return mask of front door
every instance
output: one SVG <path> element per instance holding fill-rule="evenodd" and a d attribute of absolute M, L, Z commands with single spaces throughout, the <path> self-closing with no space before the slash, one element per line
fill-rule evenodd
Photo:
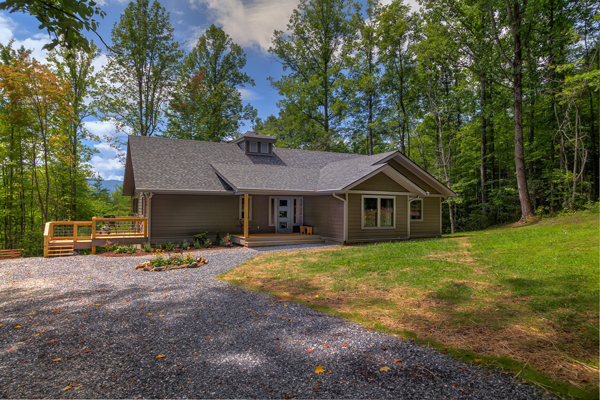
<path fill-rule="evenodd" d="M 291 206 L 291 199 L 287 198 L 277 197 L 277 233 L 291 233 L 292 231 Z"/>

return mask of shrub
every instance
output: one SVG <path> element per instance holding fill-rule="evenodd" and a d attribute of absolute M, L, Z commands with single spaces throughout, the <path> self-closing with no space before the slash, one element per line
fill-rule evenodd
<path fill-rule="evenodd" d="M 190 244 L 186 241 L 188 240 L 184 240 L 180 245 L 180 248 L 183 250 L 189 250 L 190 248 Z"/>
<path fill-rule="evenodd" d="M 115 253 L 120 254 L 124 254 L 124 253 L 128 254 L 132 254 L 136 253 L 137 249 L 132 245 L 127 246 L 123 245 L 122 246 L 118 246 L 114 251 Z"/>
<path fill-rule="evenodd" d="M 193 245 L 195 249 L 199 249 L 203 247 L 201 243 L 202 242 L 196 241 L 195 240 Z"/>
<path fill-rule="evenodd" d="M 227 233 L 221 240 L 221 241 L 220 245 L 226 247 L 232 247 L 233 245 L 230 235 Z"/>
<path fill-rule="evenodd" d="M 221 238 L 219 233 L 217 230 L 215 239 L 213 243 L 218 246 L 219 245 L 221 244 Z"/>
<path fill-rule="evenodd" d="M 212 242 L 207 238 L 204 242 L 202 247 L 206 248 L 210 248 L 212 246 Z"/>
<path fill-rule="evenodd" d="M 146 252 L 152 252 L 152 248 L 150 244 L 147 243 L 143 245 L 143 250 Z"/>
<path fill-rule="evenodd" d="M 194 242 L 204 243 L 204 242 L 208 237 L 208 232 L 204 232 L 204 233 L 197 234 L 193 236 Z"/>
<path fill-rule="evenodd" d="M 188 264 L 192 263 L 196 261 L 195 257 L 191 253 L 183 254 L 174 254 L 170 257 L 165 256 L 164 251 L 160 250 L 156 252 L 153 259 L 150 262 L 153 268 L 155 268 L 170 265 L 179 265 Z"/>
<path fill-rule="evenodd" d="M 173 251 L 175 249 L 176 245 L 174 243 L 170 242 L 163 244 L 166 251 Z"/>

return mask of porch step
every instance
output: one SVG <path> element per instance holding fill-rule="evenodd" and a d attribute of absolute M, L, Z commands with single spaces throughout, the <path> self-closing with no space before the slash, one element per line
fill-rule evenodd
<path fill-rule="evenodd" d="M 49 246 L 48 249 L 48 257 L 67 256 L 72 256 L 74 251 L 74 245 L 62 245 L 58 246 Z"/>
<path fill-rule="evenodd" d="M 278 241 L 293 242 L 297 241 L 301 242 L 315 240 L 321 240 L 319 235 L 307 235 L 289 236 L 273 236 L 255 237 L 251 237 L 246 239 L 242 237 L 240 239 L 253 242 L 267 242 Z"/>
<path fill-rule="evenodd" d="M 321 244 L 326 242 L 324 240 L 316 239 L 310 240 L 278 240 L 264 241 L 266 240 L 258 241 L 246 241 L 245 246 L 250 247 L 275 246 L 284 245 L 290 245 L 313 244 Z"/>

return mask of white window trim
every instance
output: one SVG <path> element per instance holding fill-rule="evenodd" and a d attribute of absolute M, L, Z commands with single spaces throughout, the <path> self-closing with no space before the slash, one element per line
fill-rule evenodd
<path fill-rule="evenodd" d="M 239 212 L 239 219 L 242 219 L 243 209 L 242 207 L 243 201 L 244 196 L 243 195 L 239 197 L 239 208 L 238 206 Z M 253 205 L 252 196 L 249 196 L 249 221 L 252 221 L 252 214 Z"/>
<path fill-rule="evenodd" d="M 396 224 L 397 216 L 396 212 L 397 202 L 397 198 L 394 196 L 367 195 L 366 195 L 361 195 L 361 229 L 396 229 Z M 377 198 L 377 226 L 373 227 L 364 227 L 364 198 Z M 381 226 L 381 199 L 393 199 L 393 226 Z"/>
<path fill-rule="evenodd" d="M 414 202 L 416 201 L 420 201 L 421 203 L 421 212 L 420 219 L 414 219 L 410 218 L 411 216 L 411 212 L 410 214 L 411 208 L 410 204 L 409 205 L 409 218 L 411 222 L 421 222 L 423 221 L 424 213 L 424 203 L 423 198 L 418 198 L 420 199 L 416 199 L 410 200 L 410 203 Z"/>

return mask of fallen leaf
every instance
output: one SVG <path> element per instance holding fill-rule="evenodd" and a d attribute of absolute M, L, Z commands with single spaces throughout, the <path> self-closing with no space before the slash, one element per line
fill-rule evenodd
<path fill-rule="evenodd" d="M 72 389 L 70 388 L 74 387 L 74 385 L 70 385 L 66 386 L 63 390 L 62 388 L 62 391 L 66 391 Z"/>
<path fill-rule="evenodd" d="M 315 295 L 315 298 L 319 298 L 319 295 Z"/>
<path fill-rule="evenodd" d="M 16 328 L 14 329 L 18 329 L 23 327 L 18 325 L 14 327 Z"/>
<path fill-rule="evenodd" d="M 313 353 L 314 350 L 312 349 L 308 350 L 305 351 L 308 353 Z"/>
<path fill-rule="evenodd" d="M 589 379 L 582 379 L 579 381 L 586 383 L 590 382 L 589 381 Z"/>
<path fill-rule="evenodd" d="M 347 347 L 347 344 L 345 343 L 342 344 L 343 347 Z"/>
<path fill-rule="evenodd" d="M 166 356 L 164 355 L 160 355 L 160 354 L 155 358 L 163 358 Z"/>
<path fill-rule="evenodd" d="M 314 390 L 319 390 L 320 388 L 320 386 L 316 386 L 315 385 Z"/>
<path fill-rule="evenodd" d="M 395 359 L 394 362 L 401 362 L 401 359 Z"/>
<path fill-rule="evenodd" d="M 481 362 L 484 360 L 480 359 L 474 359 L 475 362 Z"/>
<path fill-rule="evenodd" d="M 60 358 L 54 359 L 51 361 L 55 362 L 59 361 L 63 358 L 62 357 Z"/>
<path fill-rule="evenodd" d="M 91 351 L 89 350 L 84 350 L 83 353 L 88 353 Z"/>
<path fill-rule="evenodd" d="M 198 356 L 201 354 L 198 353 L 194 353 L 194 356 Z"/>
<path fill-rule="evenodd" d="M 211 337 L 207 337 L 204 339 L 209 340 L 211 339 Z"/>
<path fill-rule="evenodd" d="M 391 369 L 389 367 L 385 366 L 386 367 L 382 367 L 381 366 L 380 371 L 385 371 L 383 372 L 388 371 Z"/>
<path fill-rule="evenodd" d="M 330 348 L 330 345 L 324 345 L 323 348 Z"/>
<path fill-rule="evenodd" d="M 322 373 L 326 371 L 322 366 L 318 365 L 316 368 L 315 373 L 320 374 L 318 373 Z"/>
<path fill-rule="evenodd" d="M 138 308 L 141 309 L 145 308 L 145 306 L 141 306 L 141 307 Z"/>

